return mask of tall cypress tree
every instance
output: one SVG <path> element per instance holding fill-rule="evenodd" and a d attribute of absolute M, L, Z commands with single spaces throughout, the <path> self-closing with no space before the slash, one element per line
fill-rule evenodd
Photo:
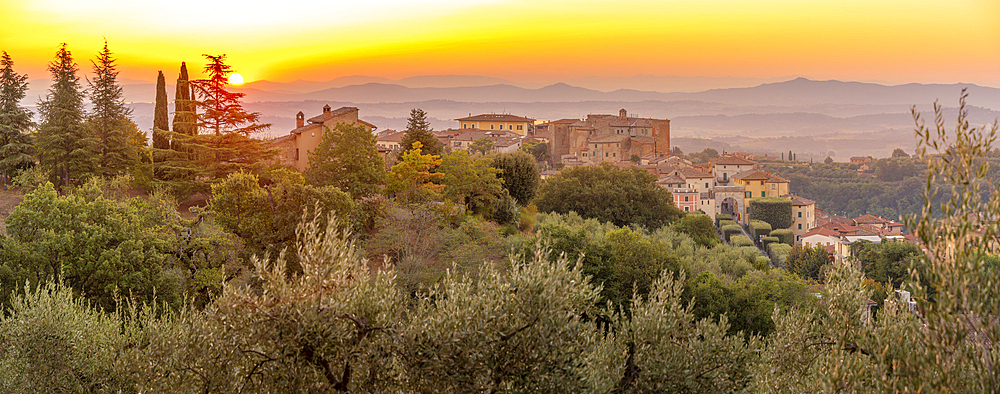
<path fill-rule="evenodd" d="M 83 104 L 84 94 L 77 75 L 78 68 L 66 43 L 62 43 L 55 56 L 55 60 L 49 64 L 48 69 L 52 76 L 53 82 L 45 99 L 38 103 L 41 122 L 37 133 L 40 164 L 49 171 L 59 183 L 68 186 L 71 178 L 81 178 L 92 173 L 96 163 L 93 155 L 95 143 L 84 126 L 85 114 Z"/>
<path fill-rule="evenodd" d="M 193 99 L 192 88 L 189 78 L 185 62 L 182 62 L 176 85 L 175 94 L 175 113 L 173 121 L 173 131 L 177 133 L 189 136 L 197 135 L 197 128 L 196 105 Z"/>
<path fill-rule="evenodd" d="M 113 56 L 105 41 L 103 49 L 98 53 L 97 60 L 92 62 L 95 74 L 94 80 L 89 81 L 90 87 L 89 92 L 92 108 L 87 118 L 86 124 L 92 136 L 97 142 L 96 151 L 98 155 L 99 172 L 109 175 L 120 174 L 130 171 L 138 162 L 138 147 L 134 146 L 129 134 L 138 128 L 131 120 L 132 109 L 126 106 L 122 88 L 117 81 L 118 73 Z"/>
<path fill-rule="evenodd" d="M 28 132 L 32 124 L 30 111 L 19 106 L 19 101 L 25 97 L 28 88 L 27 75 L 23 74 L 19 75 L 13 71 L 13 62 L 5 50 L 0 57 L 0 180 L 5 190 L 8 177 L 15 175 L 16 171 L 29 167 L 34 164 L 34 147 Z"/>
<path fill-rule="evenodd" d="M 152 141 L 153 148 L 158 149 L 168 149 L 170 145 L 169 142 L 169 136 L 164 132 L 169 130 L 169 122 L 167 106 L 167 97 L 164 73 L 160 71 L 158 72 L 154 110 L 153 128 L 152 132 L 153 136 Z"/>

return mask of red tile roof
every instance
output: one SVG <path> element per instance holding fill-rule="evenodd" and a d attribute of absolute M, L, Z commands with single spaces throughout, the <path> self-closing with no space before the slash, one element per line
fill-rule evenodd
<path fill-rule="evenodd" d="M 458 121 L 483 121 L 506 122 L 534 122 L 534 119 L 507 114 L 483 114 L 455 119 Z"/>
<path fill-rule="evenodd" d="M 724 156 L 711 160 L 712 163 L 719 165 L 754 165 L 758 163 L 735 156 Z"/>

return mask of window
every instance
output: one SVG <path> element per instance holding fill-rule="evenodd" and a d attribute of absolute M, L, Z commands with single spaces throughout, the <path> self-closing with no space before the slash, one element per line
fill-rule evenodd
<path fill-rule="evenodd" d="M 612 153 L 612 157 L 616 157 L 616 153 Z"/>
<path fill-rule="evenodd" d="M 706 181 L 705 186 L 706 189 L 709 188 L 709 183 L 707 182 Z"/>
<path fill-rule="evenodd" d="M 798 229 L 800 230 L 802 229 L 802 225 L 800 222 L 798 225 Z"/>
<path fill-rule="evenodd" d="M 753 192 L 745 192 L 745 198 L 752 198 L 752 194 L 751 193 Z"/>
<path fill-rule="evenodd" d="M 296 148 L 295 151 L 295 160 L 298 161 L 300 156 L 299 155 L 299 148 Z"/>
<path fill-rule="evenodd" d="M 802 212 L 800 212 L 802 211 L 798 212 L 798 217 L 801 218 L 802 216 Z"/>
<path fill-rule="evenodd" d="M 605 157 L 608 157 L 608 152 L 605 152 Z"/>
<path fill-rule="evenodd" d="M 494 128 L 494 125 L 493 124 L 489 125 L 491 126 L 491 130 L 495 129 Z"/>
<path fill-rule="evenodd" d="M 685 211 L 689 211 L 689 207 L 687 206 L 685 206 L 684 209 Z"/>
<path fill-rule="evenodd" d="M 467 129 L 468 127 L 468 125 L 467 124 L 463 124 L 463 129 Z"/>
<path fill-rule="evenodd" d="M 723 173 L 723 179 L 724 181 L 728 179 L 727 176 L 728 174 L 727 173 Z"/>
<path fill-rule="evenodd" d="M 685 202 L 688 202 L 689 200 L 689 196 L 685 196 L 684 199 Z"/>
<path fill-rule="evenodd" d="M 761 197 L 765 197 L 765 191 L 761 191 Z"/>
<path fill-rule="evenodd" d="M 764 185 L 765 182 L 764 181 L 760 181 L 760 184 L 763 185 Z"/>
<path fill-rule="evenodd" d="M 523 129 L 523 125 L 518 125 L 517 127 L 517 131 L 518 129 L 519 131 Z"/>
<path fill-rule="evenodd" d="M 597 147 L 599 146 L 595 144 L 594 150 L 595 149 L 599 148 Z"/>

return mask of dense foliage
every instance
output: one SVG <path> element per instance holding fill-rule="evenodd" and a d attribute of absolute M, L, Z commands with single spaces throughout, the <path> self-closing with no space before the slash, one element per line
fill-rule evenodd
<path fill-rule="evenodd" d="M 791 200 L 778 197 L 760 197 L 749 200 L 747 208 L 748 217 L 751 221 L 758 220 L 768 223 L 772 229 L 787 229 L 791 227 L 792 223 L 792 207 Z"/>
<path fill-rule="evenodd" d="M 540 183 L 540 175 L 537 164 L 533 157 L 526 153 L 517 150 L 517 152 L 500 154 L 493 158 L 492 166 L 500 171 L 499 175 L 503 181 L 503 186 L 508 192 L 511 197 L 520 205 L 527 205 L 534 199 Z"/>
<path fill-rule="evenodd" d="M 560 174 L 546 180 L 539 191 L 536 203 L 540 211 L 564 213 L 575 212 L 586 218 L 594 218 L 621 226 L 634 224 L 653 229 L 658 228 L 680 219 L 683 214 L 673 203 L 670 192 L 656 185 L 654 175 L 635 167 L 620 168 L 607 163 L 594 166 L 583 166 L 563 170 Z"/>
<path fill-rule="evenodd" d="M 352 198 L 357 199 L 377 194 L 385 183 L 384 161 L 378 154 L 374 136 L 364 125 L 339 123 L 334 128 L 325 130 L 318 146 L 308 153 L 309 166 L 303 174 L 310 184 L 320 187 L 325 186 L 333 186 L 349 194 Z"/>
<path fill-rule="evenodd" d="M 20 106 L 19 103 L 25 96 L 28 88 L 27 75 L 15 73 L 13 69 L 13 61 L 5 50 L 0 57 L 0 182 L 5 188 L 11 178 L 17 175 L 20 171 L 34 165 L 34 156 L 35 151 L 29 131 L 32 124 L 30 111 Z"/>

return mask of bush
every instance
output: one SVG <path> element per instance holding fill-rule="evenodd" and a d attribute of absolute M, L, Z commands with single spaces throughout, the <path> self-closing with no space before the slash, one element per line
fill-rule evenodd
<path fill-rule="evenodd" d="M 738 225 L 738 223 L 732 220 L 723 220 L 719 222 L 719 228 L 721 228 L 730 225 Z"/>
<path fill-rule="evenodd" d="M 688 214 L 674 225 L 674 229 L 679 232 L 689 235 L 698 245 L 708 247 L 714 246 L 720 242 L 717 237 L 711 220 L 707 215 L 701 214 Z"/>
<path fill-rule="evenodd" d="M 779 229 L 771 232 L 769 236 L 778 238 L 778 242 L 780 242 L 789 246 L 793 246 L 795 239 L 792 230 L 784 229 Z"/>
<path fill-rule="evenodd" d="M 768 223 L 763 221 L 757 220 L 752 220 L 750 223 L 750 232 L 754 239 L 761 239 L 762 236 L 766 237 L 770 234 L 772 230 L 772 226 Z"/>
<path fill-rule="evenodd" d="M 733 219 L 732 215 L 726 214 L 716 214 L 715 218 L 715 222 L 717 227 L 721 227 L 720 221 L 724 220 L 733 220 Z"/>
<path fill-rule="evenodd" d="M 767 250 L 768 245 L 771 243 L 776 243 L 780 242 L 779 238 L 774 236 L 767 236 L 762 239 L 761 244 L 763 249 Z"/>
<path fill-rule="evenodd" d="M 731 237 L 730 242 L 731 245 L 737 247 L 743 247 L 745 246 L 754 247 L 753 241 L 749 238 L 743 235 L 735 235 Z"/>
<path fill-rule="evenodd" d="M 731 235 L 737 235 L 742 233 L 742 230 L 740 226 L 735 224 L 730 224 L 732 225 L 727 225 L 722 227 L 722 233 L 725 240 L 729 243 Z"/>
<path fill-rule="evenodd" d="M 780 243 L 771 243 L 768 248 L 768 253 L 770 256 L 772 261 L 776 266 L 783 267 L 788 256 L 792 248 L 791 246 L 786 244 Z"/>
<path fill-rule="evenodd" d="M 773 229 L 786 229 L 792 226 L 792 207 L 791 200 L 777 197 L 762 197 L 749 200 L 748 209 L 749 220 L 760 220 L 769 223 Z"/>
<path fill-rule="evenodd" d="M 753 265 L 754 268 L 758 270 L 764 271 L 770 268 L 771 261 L 765 256 L 758 256 Z"/>

